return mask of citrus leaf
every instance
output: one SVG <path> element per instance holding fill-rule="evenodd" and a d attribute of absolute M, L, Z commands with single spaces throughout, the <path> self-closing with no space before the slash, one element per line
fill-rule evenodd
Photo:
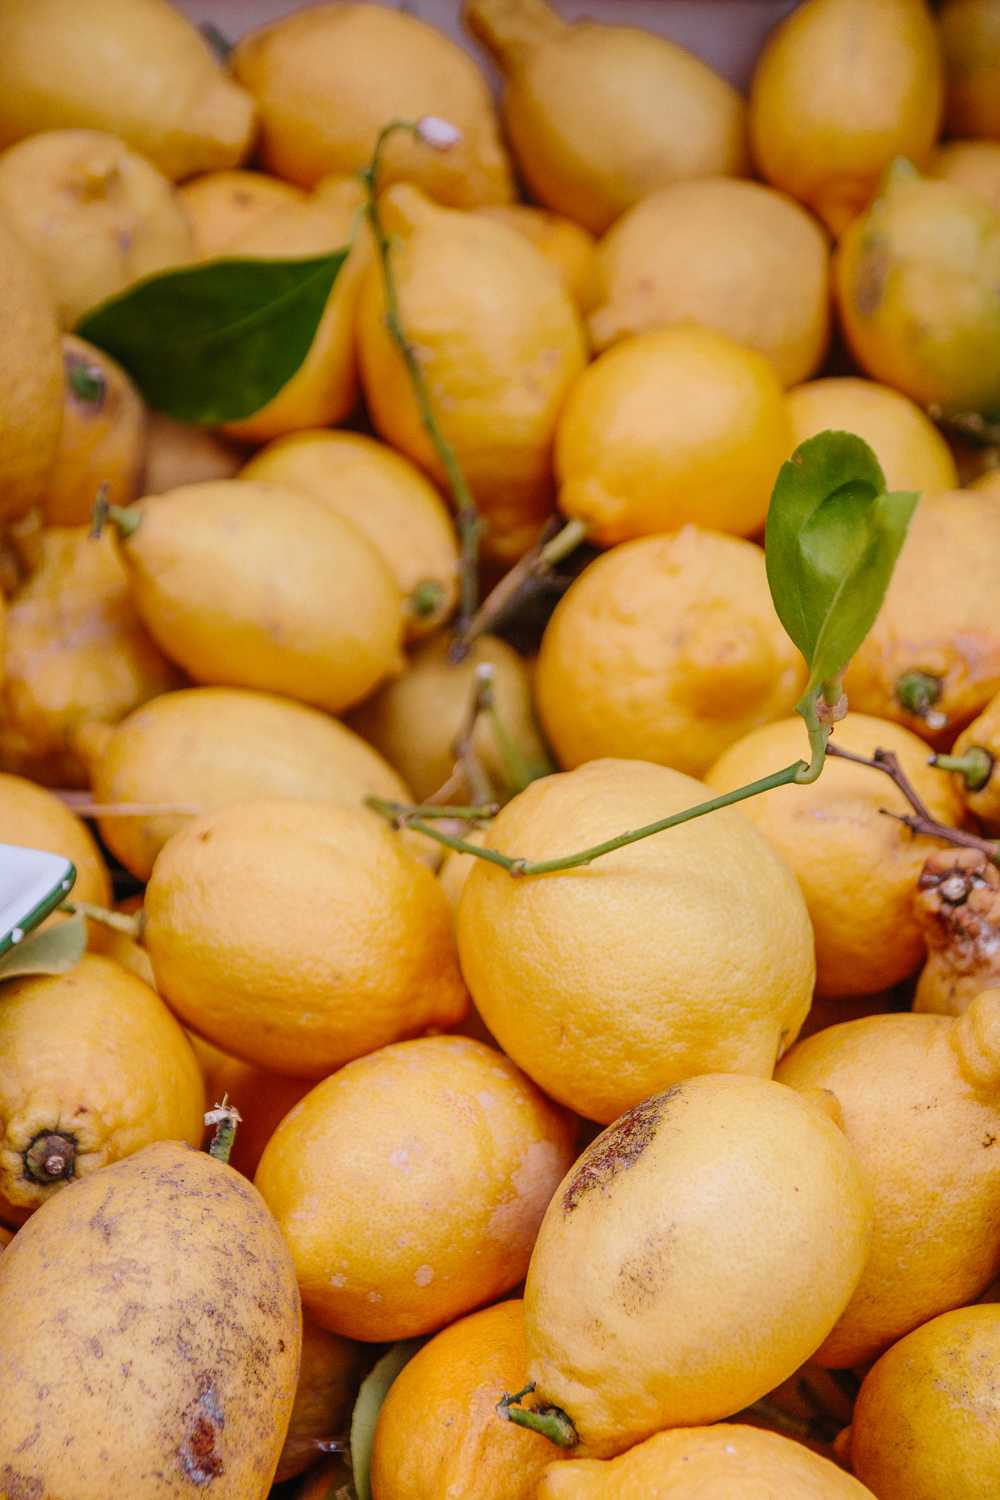
<path fill-rule="evenodd" d="M 352 1417 L 350 1444 L 353 1479 L 357 1500 L 371 1500 L 370 1473 L 375 1426 L 381 1408 L 393 1382 L 402 1369 L 427 1341 L 426 1336 L 395 1343 L 376 1364 L 361 1386 Z"/>
<path fill-rule="evenodd" d="M 765 549 L 768 581 L 777 614 L 810 669 L 807 694 L 842 671 L 871 628 L 882 602 L 920 494 L 913 492 L 886 493 L 884 475 L 869 445 L 852 433 L 826 431 L 804 442 L 781 468 L 772 496 L 766 528 Z"/>
<path fill-rule="evenodd" d="M 35 974 L 59 975 L 68 971 L 82 958 L 87 946 L 87 932 L 85 922 L 79 918 L 71 918 L 52 927 L 32 934 L 0 958 L 0 981 Z"/>
<path fill-rule="evenodd" d="M 308 353 L 335 280 L 349 252 L 349 246 L 327 255 L 305 259 L 222 259 L 151 276 L 84 315 L 74 332 L 114 357 L 127 371 L 150 406 L 182 422 L 209 425 L 244 419 L 264 407 L 298 370 Z"/>

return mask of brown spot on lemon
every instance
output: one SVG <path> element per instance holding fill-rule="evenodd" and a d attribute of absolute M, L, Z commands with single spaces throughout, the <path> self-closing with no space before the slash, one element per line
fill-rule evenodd
<path fill-rule="evenodd" d="M 635 1163 L 653 1139 L 665 1102 L 680 1092 L 680 1085 L 675 1085 L 628 1110 L 596 1139 L 583 1155 L 563 1195 L 563 1211 L 567 1214 L 574 1210 L 583 1196 L 596 1188 L 606 1190 L 612 1180 Z"/>

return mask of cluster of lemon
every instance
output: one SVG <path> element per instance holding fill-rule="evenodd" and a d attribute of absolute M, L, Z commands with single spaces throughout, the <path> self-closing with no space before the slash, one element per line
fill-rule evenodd
<path fill-rule="evenodd" d="M 0 1377 L 0 1497 L 158 1500 L 190 1483 L 223 1500 L 262 1500 L 275 1476 L 304 1500 L 698 1500 L 740 1494 L 751 1500 L 995 1500 L 1000 1462 L 1000 1312 L 989 1289 L 1000 1271 L 1000 883 L 984 839 L 1000 825 L 1000 484 L 989 464 L 1000 415 L 1000 0 L 803 0 L 767 42 L 748 101 L 675 44 L 636 29 L 564 21 L 542 0 L 469 0 L 465 20 L 504 74 L 503 129 L 482 71 L 444 35 L 408 14 L 361 2 L 312 5 L 239 41 L 225 65 L 164 0 L 0 0 L 0 582 L 6 595 L 6 666 L 0 682 L 0 841 L 60 852 L 75 863 L 91 949 L 73 968 L 0 981 Z M 864 437 L 893 489 L 924 491 L 880 616 L 843 678 L 851 708 L 824 772 L 553 875 L 525 877 L 386 821 L 364 803 L 429 804 L 435 827 L 512 858 L 557 859 L 766 776 L 809 752 L 797 704 L 807 669 L 777 620 L 760 543 L 775 476 L 800 442 L 830 428 Z M 115 360 L 69 331 L 94 307 L 155 272 L 225 257 L 307 258 L 350 246 L 303 365 L 259 412 L 209 432 L 153 414 Z M 482 519 L 483 577 L 494 583 L 533 546 L 556 503 L 598 549 L 556 606 L 533 663 L 487 632 L 455 663 L 448 628 L 460 596 L 460 552 L 440 457 L 387 320 L 388 289 L 358 177 L 386 123 L 432 116 L 460 132 L 447 151 L 404 131 L 386 143 L 378 202 L 405 333 Z M 865 763 L 891 751 L 930 820 L 974 846 L 960 851 L 903 825 L 913 799 Z M 242 1117 L 227 1168 L 200 1154 L 205 1109 L 226 1098 Z M 115 900 L 105 856 L 80 813 L 144 894 L 120 903 L 118 928 L 94 917 Z M 87 523 L 100 484 L 119 520 L 95 540 Z M 352 1424 L 352 1463 L 321 1453 Z M 496 819 L 433 816 L 497 803 Z M 927 411 L 976 441 L 947 441 Z"/>

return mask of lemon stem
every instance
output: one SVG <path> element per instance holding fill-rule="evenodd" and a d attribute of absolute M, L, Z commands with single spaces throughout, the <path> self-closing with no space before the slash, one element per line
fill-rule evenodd
<path fill-rule="evenodd" d="M 933 729 L 943 728 L 947 722 L 947 716 L 933 710 L 933 706 L 941 696 L 942 684 L 939 678 L 921 670 L 915 670 L 902 675 L 895 685 L 895 696 L 900 705 L 908 712 L 922 719 Z"/>
<path fill-rule="evenodd" d="M 530 580 L 545 576 L 557 563 L 570 554 L 586 540 L 588 528 L 582 520 L 574 519 L 559 528 L 559 517 L 553 517 L 536 542 L 500 580 L 484 601 L 463 633 L 460 643 L 464 653 L 476 638 L 492 629 L 500 618 L 506 614 L 523 588 Z"/>
<path fill-rule="evenodd" d="M 99 540 L 106 520 L 115 525 L 121 539 L 125 540 L 135 532 L 141 524 L 142 516 L 140 509 L 133 506 L 125 508 L 109 503 L 108 498 L 109 487 L 106 480 L 99 486 L 95 500 L 91 508 L 91 522 L 90 537 L 94 540 Z"/>
<path fill-rule="evenodd" d="M 982 746 L 972 745 L 961 756 L 949 755 L 930 755 L 928 764 L 940 770 L 953 773 L 962 777 L 966 791 L 974 793 L 984 788 L 989 780 L 994 767 L 994 757 Z"/>
<path fill-rule="evenodd" d="M 497 1413 L 502 1419 L 539 1433 L 561 1449 L 575 1446 L 578 1441 L 578 1435 L 572 1421 L 564 1411 L 556 1407 L 526 1408 L 520 1405 L 521 1400 L 535 1389 L 534 1382 L 515 1395 L 505 1393 L 496 1407 Z"/>
<path fill-rule="evenodd" d="M 127 915 L 85 902 L 71 901 L 63 901 L 57 909 L 98 922 L 115 930 L 125 933 L 137 941 L 141 940 L 145 924 L 145 911 L 141 909 L 132 915 Z"/>
<path fill-rule="evenodd" d="M 209 1147 L 209 1153 L 213 1158 L 228 1164 L 231 1150 L 235 1139 L 236 1127 L 242 1120 L 237 1108 L 228 1104 L 228 1096 L 224 1095 L 222 1103 L 204 1115 L 205 1125 L 215 1124 L 217 1128 Z"/>
<path fill-rule="evenodd" d="M 370 163 L 359 175 L 366 189 L 367 200 L 366 213 L 371 226 L 382 274 L 386 307 L 386 327 L 404 362 L 413 389 L 421 420 L 445 474 L 455 505 L 461 557 L 460 604 L 456 630 L 457 641 L 462 642 L 465 630 L 475 614 L 478 601 L 478 553 L 482 523 L 480 515 L 454 450 L 441 431 L 432 406 L 426 381 L 415 350 L 405 334 L 391 260 L 391 243 L 383 227 L 378 206 L 378 176 L 386 143 L 393 133 L 404 131 L 421 139 L 418 122 L 397 119 L 384 126 L 378 136 Z"/>

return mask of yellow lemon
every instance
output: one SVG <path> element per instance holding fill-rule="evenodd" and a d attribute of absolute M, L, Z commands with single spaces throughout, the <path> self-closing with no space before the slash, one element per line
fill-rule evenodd
<path fill-rule="evenodd" d="M 832 377 L 804 383 L 788 392 L 788 404 L 793 430 L 793 450 L 807 439 L 827 430 L 852 432 L 864 439 L 873 450 L 883 471 L 888 490 L 942 490 L 957 487 L 958 476 L 953 455 L 941 433 L 916 403 L 890 387 L 855 377 Z"/>
<path fill-rule="evenodd" d="M 770 363 L 761 355 L 705 327 L 681 326 L 637 335 L 614 346 L 593 363 L 573 387 L 558 419 L 555 458 L 560 510 L 589 524 L 592 539 L 604 546 L 651 533 L 673 531 L 688 523 L 747 537 L 762 527 L 778 470 L 791 450 L 791 426 L 778 377 Z"/>
<path fill-rule="evenodd" d="M 567 391 L 586 363 L 583 335 L 574 304 L 555 270 L 522 233 L 484 218 L 438 207 L 407 183 L 389 189 L 381 200 L 385 231 L 395 237 L 391 256 L 406 336 L 418 351 L 434 414 L 455 451 L 485 521 L 484 548 L 508 565 L 531 545 L 552 503 L 552 438 L 559 409 Z M 380 269 L 373 265 L 366 275 L 359 300 L 357 331 L 361 376 L 372 420 L 382 436 L 443 484 L 445 480 L 425 430 L 407 371 L 385 325 L 385 297 Z"/>
<path fill-rule="evenodd" d="M 254 127 L 254 102 L 225 74 L 209 45 L 185 17 L 165 0 L 93 0 L 81 7 L 68 0 L 6 0 L 0 18 L 0 146 L 43 132 L 72 126 L 107 131 L 119 136 L 173 181 L 199 172 L 237 165 L 250 148 Z"/>
<path fill-rule="evenodd" d="M 468 0 L 463 16 L 475 36 L 486 46 L 505 76 L 504 119 L 524 179 L 536 200 L 601 234 L 623 211 L 655 188 L 679 179 L 745 170 L 745 105 L 734 89 L 693 54 L 663 37 L 635 27 L 603 24 L 584 18 L 570 25 L 544 0 Z"/>
<path fill-rule="evenodd" d="M 481 1017 L 500 1044 L 550 1096 L 594 1121 L 608 1122 L 656 1090 L 701 1071 L 738 1071 L 769 1076 L 779 1054 L 795 1038 L 808 1010 L 813 986 L 813 940 L 806 909 L 790 868 L 771 843 L 738 811 L 725 809 L 599 857 L 592 865 L 514 879 L 501 867 L 480 860 L 467 881 L 459 903 L 458 938 L 463 974 Z M 638 761 L 602 760 L 535 782 L 499 812 L 486 846 L 533 861 L 566 856 L 709 799 L 704 786 L 680 773 Z"/>
<path fill-rule="evenodd" d="M 892 986 L 916 971 L 924 956 L 924 942 L 911 904 L 923 862 L 936 845 L 928 839 L 916 837 L 881 809 L 900 815 L 912 811 L 901 793 L 877 770 L 828 756 L 821 777 L 811 785 L 779 787 L 741 802 L 741 811 L 787 859 L 800 883 L 815 934 L 818 992 L 825 995 L 869 994 Z M 962 803 L 946 777 L 928 767 L 925 744 L 898 725 L 853 712 L 835 729 L 834 744 L 869 758 L 877 748 L 893 751 L 915 789 L 939 821 L 956 827 L 962 821 Z M 809 755 L 804 723 L 797 717 L 757 729 L 724 753 L 704 778 L 716 792 L 729 792 Z"/>
<path fill-rule="evenodd" d="M 986 705 L 982 713 L 960 734 L 950 753 L 955 756 L 964 756 L 974 750 L 985 751 L 987 769 L 986 780 L 974 790 L 968 788 L 963 780 L 956 776 L 956 786 L 965 804 L 991 835 L 1000 831 L 1000 775 L 996 770 L 996 762 L 1000 755 L 1000 693 Z"/>
<path fill-rule="evenodd" d="M 76 748 L 87 764 L 94 798 L 99 803 L 189 804 L 206 811 L 235 802 L 282 797 L 314 797 L 357 809 L 368 794 L 405 802 L 410 798 L 407 786 L 366 742 L 330 716 L 282 697 L 240 689 L 203 687 L 168 693 L 153 699 L 113 728 L 84 728 L 76 738 Z M 100 818 L 101 836 L 118 859 L 140 880 L 148 880 L 161 847 L 189 821 L 183 814 Z"/>
<path fill-rule="evenodd" d="M 597 297 L 594 236 L 573 220 L 533 205 L 513 203 L 480 208 L 477 212 L 523 234 L 542 254 L 557 272 L 583 316 L 591 310 Z"/>
<path fill-rule="evenodd" d="M 440 1036 L 399 1043 L 352 1062 L 312 1090 L 278 1128 L 264 1152 L 254 1181 L 289 1241 L 305 1309 L 323 1327 L 362 1340 L 393 1340 L 437 1329 L 484 1302 L 495 1300 L 523 1279 L 545 1208 L 572 1159 L 575 1122 L 544 1098 L 513 1064 L 489 1047 L 462 1037 Z"/>
<path fill-rule="evenodd" d="M 65 398 L 63 422 L 55 462 L 47 481 L 42 501 L 43 517 L 49 526 L 74 526 L 87 523 L 100 484 L 107 484 L 107 497 L 111 504 L 127 505 L 137 497 L 143 482 L 146 458 L 147 414 L 141 398 L 124 371 L 108 354 L 68 333 L 63 336 Z"/>
<path fill-rule="evenodd" d="M 180 423 L 161 414 L 150 412 L 146 453 L 146 467 L 143 488 L 146 494 L 159 494 L 186 484 L 235 477 L 245 460 L 244 452 L 205 429 Z"/>
<path fill-rule="evenodd" d="M 657 1434 L 613 1460 L 573 1459 L 567 1464 L 550 1464 L 537 1491 L 537 1500 L 652 1500 L 661 1495 L 673 1500 L 714 1500 L 737 1495 L 743 1500 L 771 1500 L 779 1494 L 799 1500 L 876 1500 L 868 1489 L 830 1461 L 778 1433 L 728 1422 L 710 1427 L 683 1428 Z"/>
<path fill-rule="evenodd" d="M 837 1101 L 827 1094 L 822 1108 L 769 1079 L 716 1073 L 686 1079 L 638 1104 L 598 1136 L 570 1170 L 545 1213 L 525 1284 L 525 1335 L 534 1404 L 564 1410 L 577 1430 L 580 1456 L 610 1458 L 662 1429 L 711 1423 L 737 1412 L 790 1376 L 820 1344 L 849 1300 L 864 1266 L 872 1223 L 872 1194 L 855 1151 L 833 1119 Z"/>
<path fill-rule="evenodd" d="M 1000 405 L 1000 213 L 982 195 L 956 182 L 922 177 L 902 160 L 891 170 L 876 201 L 842 235 L 834 262 L 834 283 L 844 334 L 855 358 L 867 374 L 907 394 L 922 405 L 937 404 L 987 410 Z"/>
<path fill-rule="evenodd" d="M 888 1351 L 867 1374 L 856 1401 L 850 1435 L 850 1460 L 858 1476 L 873 1487 L 880 1500 L 989 1500 L 996 1487 L 996 1451 L 1000 1433 L 995 1393 L 1000 1372 L 1000 1307 L 994 1304 L 950 1311 L 918 1328 Z"/>
<path fill-rule="evenodd" d="M 18 520 L 39 502 L 55 459 L 63 417 L 64 389 L 63 359 L 54 302 L 43 272 L 21 243 L 4 216 L 0 213 L 0 279 L 4 287 L 4 314 L 0 327 L 0 523 Z"/>
<path fill-rule="evenodd" d="M 146 890 L 147 924 L 144 937 L 160 992 L 184 1023 L 237 1058 L 296 1077 L 322 1078 L 344 1063 L 393 1041 L 461 1021 L 468 1005 L 452 942 L 447 904 L 432 872 L 410 855 L 405 844 L 368 812 L 319 801 L 293 799 L 237 803 L 197 817 L 163 846 Z"/>
<path fill-rule="evenodd" d="M 947 123 L 951 135 L 1000 139 L 1000 8 L 995 0 L 945 0 L 938 19 L 947 75 Z"/>
<path fill-rule="evenodd" d="M 560 601 L 544 633 L 534 681 L 535 699 L 543 729 L 564 770 L 604 756 L 651 761 L 700 777 L 726 747 L 762 723 L 788 716 L 805 687 L 805 665 L 774 613 L 761 548 L 744 540 L 687 526 L 677 533 L 641 538 L 612 549 L 587 566 Z"/>
<path fill-rule="evenodd" d="M 1000 1272 L 1000 1230 L 994 1213 L 1000 1165 L 992 1146 L 1000 1134 L 1000 992 L 993 990 L 978 996 L 960 1018 L 905 1014 L 876 1015 L 830 1027 L 797 1044 L 778 1064 L 776 1079 L 798 1090 L 832 1090 L 841 1104 L 844 1128 L 874 1193 L 874 1222 L 868 1258 L 853 1296 L 813 1359 L 834 1369 L 869 1363 L 899 1338 L 937 1314 L 977 1298 Z"/>
<path fill-rule="evenodd" d="M 160 1140 L 184 1140 L 195 1149 L 201 1145 L 205 1104 L 203 1079 L 193 1050 L 181 1027 L 154 991 L 106 957 L 87 954 L 68 973 L 11 979 L 2 986 L 0 1028 L 0 1217 L 16 1227 L 69 1183 Z"/>
<path fill-rule="evenodd" d="M 588 324 L 596 347 L 601 350 L 622 336 L 691 321 L 712 329 L 767 356 L 785 386 L 807 378 L 821 362 L 829 335 L 828 240 L 813 218 L 789 198 L 761 184 L 718 177 L 673 184 L 654 191 L 623 215 L 601 240 L 596 257 L 601 296 Z"/>
<path fill-rule="evenodd" d="M 200 260 L 212 259 L 227 253 L 229 244 L 244 232 L 256 227 L 260 221 L 274 210 L 305 202 L 306 196 L 302 189 L 263 172 L 234 168 L 201 174 L 185 183 L 178 192 L 191 227 L 194 258 Z"/>
<path fill-rule="evenodd" d="M 39 849 L 62 856 L 72 862 L 77 872 L 77 878 L 69 899 L 109 907 L 112 899 L 111 882 L 96 842 L 86 826 L 54 795 L 32 782 L 15 775 L 0 773 L 0 827 L 4 843 Z"/>
<path fill-rule="evenodd" d="M 363 434 L 323 430 L 296 432 L 269 445 L 254 456 L 240 474 L 242 478 L 274 482 L 298 488 L 359 529 L 380 552 L 394 576 L 403 601 L 407 638 L 412 640 L 427 634 L 449 617 L 456 602 L 458 586 L 458 552 L 454 526 L 439 493 L 420 471 L 399 453 Z"/>
<path fill-rule="evenodd" d="M 8 668 L 0 687 L 0 768 L 56 786 L 87 786 L 88 774 L 71 741 L 78 727 L 89 720 L 116 722 L 146 700 L 179 684 L 179 675 L 145 631 L 132 601 L 127 577 L 110 536 L 95 544 L 85 527 L 45 529 L 41 565 L 13 597 L 8 612 Z"/>
<path fill-rule="evenodd" d="M 948 141 L 939 146 L 930 161 L 927 169 L 930 176 L 954 182 L 979 193 L 1000 212 L 1000 139 L 992 141 L 970 139 Z M 1000 76 L 1000 60 L 998 60 L 998 76 Z"/>
<path fill-rule="evenodd" d="M 396 586 L 382 558 L 358 530 L 296 489 L 261 482 L 223 481 L 185 486 L 138 502 L 127 514 L 139 524 L 119 546 L 138 611 L 153 638 L 196 682 L 276 691 L 337 713 L 362 699 L 399 668 L 402 619 Z"/>
<path fill-rule="evenodd" d="M 806 0 L 773 31 L 758 62 L 751 91 L 749 121 L 751 143 L 758 168 L 766 180 L 806 204 L 837 234 L 867 205 L 886 167 L 900 154 L 924 164 L 938 135 L 943 105 L 942 66 L 936 28 L 923 0 Z"/>
<path fill-rule="evenodd" d="M 439 1492 L 452 1500 L 535 1500 L 537 1485 L 544 1471 L 562 1455 L 544 1438 L 502 1421 L 495 1408 L 504 1394 L 522 1390 L 527 1382 L 522 1301 L 513 1298 L 462 1318 L 440 1332 L 412 1358 L 396 1378 L 378 1415 L 372 1452 L 371 1485 L 373 1500 L 425 1500 Z"/>
<path fill-rule="evenodd" d="M 514 197 L 509 164 L 500 139 L 494 106 L 484 77 L 465 52 L 439 30 L 407 12 L 358 3 L 309 5 L 243 37 L 230 59 L 236 78 L 256 97 L 261 119 L 261 157 L 266 167 L 281 177 L 310 189 L 329 173 L 350 174 L 369 163 L 380 130 L 395 119 L 414 121 L 428 115 L 446 119 L 461 132 L 461 142 L 441 153 L 403 133 L 395 134 L 385 152 L 382 182 L 414 181 L 439 202 L 465 208 Z"/>
<path fill-rule="evenodd" d="M 192 239 L 187 217 L 171 183 L 153 165 L 117 137 L 101 131 L 72 129 L 47 131 L 16 144 L 0 155 L 0 208 L 45 271 L 63 328 L 72 328 L 88 309 L 122 292 L 143 277 L 189 262 L 192 257 Z"/>

